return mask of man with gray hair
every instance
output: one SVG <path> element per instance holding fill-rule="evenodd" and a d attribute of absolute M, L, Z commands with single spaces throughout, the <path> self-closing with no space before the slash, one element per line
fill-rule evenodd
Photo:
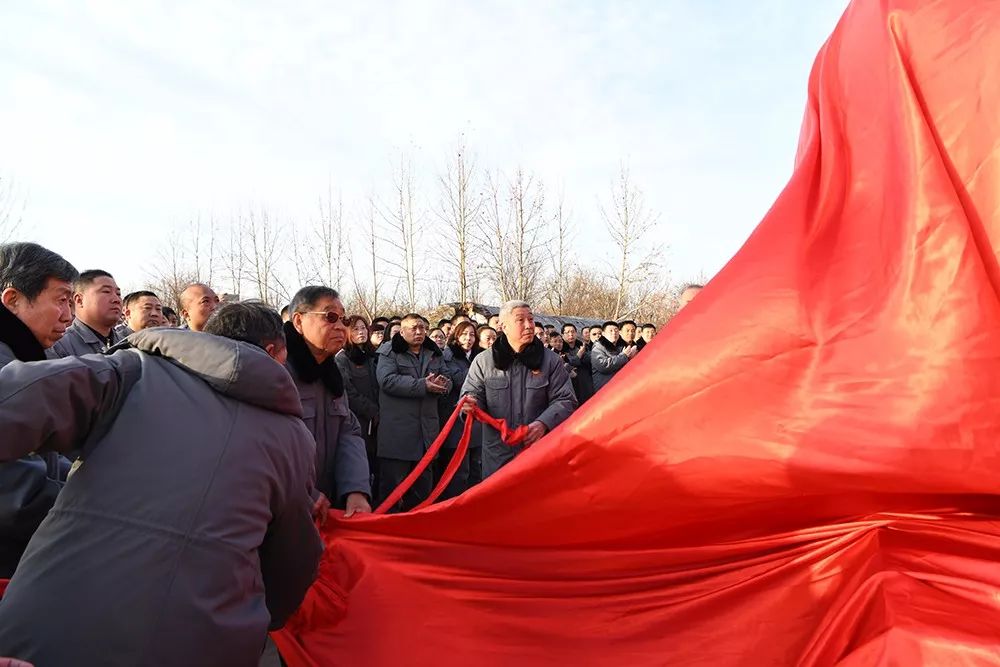
<path fill-rule="evenodd" d="M 500 317 L 502 330 L 493 346 L 473 360 L 461 393 L 472 397 L 480 407 L 494 417 L 504 419 L 511 428 L 528 425 L 529 435 L 519 447 L 513 448 L 503 443 L 498 431 L 487 425 L 483 429 L 483 479 L 492 474 L 569 417 L 578 405 L 570 377 L 562 360 L 535 336 L 535 325 L 530 305 L 523 301 L 509 301 L 501 307 Z"/>
<path fill-rule="evenodd" d="M 71 307 L 72 283 L 78 276 L 76 269 L 59 255 L 34 243 L 0 244 L 0 369 L 15 361 L 38 361 L 46 359 L 46 351 L 61 339 L 73 320 Z M 70 462 L 53 453 L 40 457 L 30 448 L 24 451 L 23 457 L 0 464 L 0 578 L 11 577 L 31 537 L 54 503 L 68 472 Z M 16 436 L 0 427 L 0 442 L 5 443 Z M 28 413 L 32 415 L 37 406 L 29 406 Z"/>
<path fill-rule="evenodd" d="M 302 420 L 301 404 L 292 379 L 278 362 L 285 347 L 279 314 L 263 304 L 243 303 L 221 308 L 205 329 L 218 335 L 155 327 L 135 333 L 111 355 L 87 355 L 37 363 L 12 362 L 0 372 L 0 460 L 13 460 L 29 451 L 80 451 L 82 463 L 31 540 L 0 605 L 0 655 L 13 655 L 38 665 L 257 665 L 269 629 L 279 629 L 300 604 L 317 571 L 322 544 L 313 521 L 312 498 L 314 443 Z"/>

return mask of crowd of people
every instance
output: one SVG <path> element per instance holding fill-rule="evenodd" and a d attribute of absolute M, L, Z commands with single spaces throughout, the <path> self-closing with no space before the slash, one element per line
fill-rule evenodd
<path fill-rule="evenodd" d="M 314 577 L 322 547 L 314 521 L 324 522 L 332 505 L 348 516 L 371 512 L 411 474 L 456 408 L 468 413 L 473 405 L 527 433 L 518 447 L 506 444 L 494 427 L 475 422 L 468 450 L 441 498 L 453 498 L 490 476 L 569 417 L 654 340 L 656 325 L 629 320 L 588 327 L 540 325 L 527 302 L 509 301 L 491 318 L 463 313 L 432 323 L 419 313 L 368 319 L 347 313 L 339 293 L 330 286 L 303 286 L 280 314 L 261 302 L 222 303 L 211 286 L 195 282 L 182 291 L 176 313 L 148 289 L 123 296 L 113 275 L 104 269 L 79 272 L 57 253 L 32 243 L 0 244 L 0 578 L 13 578 L 0 605 L 0 653 L 56 664 L 136 664 L 155 654 L 157 664 L 241 664 L 259 654 L 267 630 L 280 627 L 295 609 Z M 440 455 L 389 511 L 405 511 L 425 503 L 459 445 L 460 428 L 449 432 Z M 701 289 L 693 284 L 682 293 L 682 307 Z M 81 645 L 94 655 L 90 663 L 78 653 Z"/>

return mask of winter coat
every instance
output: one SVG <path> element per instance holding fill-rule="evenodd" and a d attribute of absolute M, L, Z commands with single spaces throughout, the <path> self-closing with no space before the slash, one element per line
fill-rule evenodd
<path fill-rule="evenodd" d="M 41 456 L 33 454 L 0 464 L 0 578 L 11 578 L 30 539 L 53 505 L 64 483 L 69 465 L 68 461 L 54 452 Z M 36 361 L 45 359 L 45 351 L 25 324 L 6 308 L 0 304 L 0 369 L 14 361 Z M 10 436 L 0 428 L 0 440 L 7 440 Z"/>
<path fill-rule="evenodd" d="M 516 355 L 502 332 L 488 352 L 478 355 L 473 361 L 460 394 L 475 397 L 480 407 L 494 417 L 504 419 L 511 428 L 540 421 L 551 431 L 571 415 L 578 405 L 569 376 L 561 359 L 537 339 Z M 484 479 L 514 458 L 524 448 L 508 446 L 501 441 L 499 432 L 484 424 L 482 462 Z"/>
<path fill-rule="evenodd" d="M 107 347 L 99 336 L 89 327 L 77 318 L 67 329 L 65 334 L 49 351 L 49 358 L 61 358 L 69 356 L 78 356 L 86 354 L 94 354 L 103 352 L 108 348 L 120 342 L 119 332 L 116 327 L 111 330 L 109 342 Z"/>
<path fill-rule="evenodd" d="M 378 385 L 375 369 L 375 353 L 368 353 L 361 346 L 355 346 L 349 350 L 346 348 L 337 353 L 335 359 L 344 382 L 350 408 L 362 423 L 363 426 L 378 418 L 379 412 L 378 400 L 379 396 Z"/>
<path fill-rule="evenodd" d="M 127 348 L 105 356 L 89 355 L 33 364 L 12 363 L 0 371 L 0 432 L 0 460 L 11 460 L 32 449 L 66 451 L 82 443 L 82 463 L 35 534 L 0 604 L 0 655 L 14 655 L 38 665 L 123 666 L 257 665 L 269 628 L 279 628 L 296 609 L 315 576 L 322 545 L 312 518 L 313 440 L 301 420 L 301 403 L 287 371 L 256 346 L 202 333 L 151 328 L 131 336 Z"/>
<path fill-rule="evenodd" d="M 376 371 L 379 387 L 380 422 L 378 432 L 378 457 L 409 461 L 419 461 L 440 432 L 439 401 L 447 400 L 446 396 L 427 392 L 426 379 L 430 374 L 445 375 L 446 369 L 441 350 L 429 339 L 425 340 L 418 356 L 411 353 L 405 340 L 398 334 L 390 341 L 379 347 Z"/>
<path fill-rule="evenodd" d="M 447 400 L 443 403 L 441 412 L 442 426 L 451 415 L 460 400 L 462 388 L 475 357 L 484 352 L 479 347 L 473 347 L 471 360 L 461 348 L 448 345 L 443 352 L 447 375 L 452 382 L 452 389 L 447 396 Z M 449 434 L 444 447 L 450 449 L 457 449 L 462 433 L 462 421 L 458 421 L 455 426 Z M 469 448 L 478 448 L 482 446 L 482 425 L 479 421 L 473 425 Z"/>
<path fill-rule="evenodd" d="M 615 374 L 623 368 L 629 359 L 620 349 L 618 345 L 612 343 L 602 335 L 594 345 L 591 354 L 593 389 L 595 394 L 607 384 Z"/>
<path fill-rule="evenodd" d="M 285 332 L 288 351 L 287 368 L 298 390 L 301 400 L 303 420 L 315 439 L 316 447 L 316 489 L 326 495 L 335 505 L 342 506 L 348 494 L 361 493 L 371 499 L 370 473 L 362 430 L 358 418 L 351 412 L 340 371 L 333 357 L 318 365 L 302 337 L 289 322 L 285 324 Z"/>
<path fill-rule="evenodd" d="M 578 356 L 578 351 L 582 348 L 587 348 L 581 340 L 576 340 L 573 345 L 566 347 L 566 360 L 576 371 L 576 377 L 572 378 L 573 387 L 578 401 L 581 405 L 593 395 L 593 382 L 591 366 L 591 360 L 589 351 L 585 351 L 582 357 Z"/>

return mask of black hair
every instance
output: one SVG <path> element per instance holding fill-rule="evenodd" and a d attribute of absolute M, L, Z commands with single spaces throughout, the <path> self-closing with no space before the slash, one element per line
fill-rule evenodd
<path fill-rule="evenodd" d="M 165 319 L 171 316 L 177 317 L 177 313 L 171 308 L 167 306 L 162 306 L 162 314 Z"/>
<path fill-rule="evenodd" d="M 654 324 L 650 323 L 645 323 L 647 324 L 643 324 L 641 328 L 644 329 L 650 328 L 656 330 L 657 327 Z"/>
<path fill-rule="evenodd" d="M 602 331 L 610 326 L 615 326 L 613 327 L 619 328 L 619 326 L 617 322 L 613 321 L 605 321 L 601 327 Z"/>
<path fill-rule="evenodd" d="M 562 325 L 562 329 L 561 329 L 564 334 L 567 329 L 568 328 L 572 328 L 576 332 L 577 328 L 574 324 L 570 323 L 566 323 Z"/>
<path fill-rule="evenodd" d="M 74 282 L 73 286 L 74 292 L 82 292 L 89 287 L 99 278 L 105 277 L 115 279 L 109 272 L 98 269 L 82 271 Z"/>
<path fill-rule="evenodd" d="M 437 326 L 438 328 L 442 327 L 446 324 L 451 324 L 452 320 L 445 318 L 438 320 Z"/>
<path fill-rule="evenodd" d="M 18 242 L 0 245 L 0 292 L 10 287 L 18 290 L 30 301 L 34 301 L 45 288 L 49 278 L 69 283 L 75 282 L 79 275 L 75 267 L 58 254 L 35 243 Z"/>
<path fill-rule="evenodd" d="M 211 315 L 204 328 L 204 333 L 215 335 L 249 343 L 263 349 L 269 344 L 285 344 L 285 338 L 280 314 L 265 303 L 257 301 L 243 301 L 241 302 L 224 304 Z"/>
<path fill-rule="evenodd" d="M 322 298 L 340 299 L 339 293 L 332 288 L 324 286 L 305 286 L 296 292 L 289 305 L 289 308 L 292 313 L 297 313 L 306 312 L 315 307 L 315 304 Z"/>
<path fill-rule="evenodd" d="M 157 294 L 151 291 L 145 290 L 141 290 L 127 294 L 123 299 L 124 307 L 129 308 L 136 301 L 141 298 L 148 297 L 159 299 Z"/>
<path fill-rule="evenodd" d="M 634 327 L 638 327 L 635 321 L 631 320 L 624 320 L 619 324 L 619 328 L 623 328 L 625 325 L 630 324 Z"/>

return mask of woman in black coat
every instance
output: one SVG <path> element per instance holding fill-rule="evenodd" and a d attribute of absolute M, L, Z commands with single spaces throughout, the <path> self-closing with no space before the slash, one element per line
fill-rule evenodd
<path fill-rule="evenodd" d="M 375 374 L 376 355 L 369 338 L 369 330 L 366 320 L 361 316 L 351 316 L 344 321 L 348 329 L 348 343 L 336 356 L 336 361 L 342 377 L 350 408 L 360 422 L 364 436 L 369 463 L 369 470 L 373 473 L 372 486 L 376 489 L 374 475 L 377 471 L 376 458 L 377 429 L 379 418 L 379 390 Z"/>

